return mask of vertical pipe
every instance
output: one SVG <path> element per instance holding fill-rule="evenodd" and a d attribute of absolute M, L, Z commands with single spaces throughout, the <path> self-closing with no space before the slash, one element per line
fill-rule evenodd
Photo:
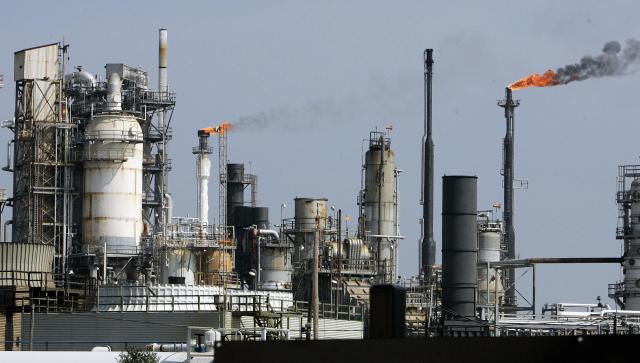
<path fill-rule="evenodd" d="M 166 229 L 167 219 L 166 215 L 165 194 L 168 193 L 167 186 L 168 182 L 167 173 L 165 168 L 167 148 L 165 118 L 164 109 L 158 110 L 158 128 L 162 135 L 162 141 L 158 146 L 158 155 L 160 159 L 160 166 L 161 170 L 156 182 L 156 189 L 157 197 L 161 201 L 161 206 L 158 211 L 156 225 L 160 222 L 162 226 L 164 236 L 166 236 Z M 168 43 L 167 30 L 162 27 L 159 31 L 159 56 L 158 83 L 159 99 L 164 100 L 168 99 L 168 74 L 167 49 Z"/>
<path fill-rule="evenodd" d="M 342 253 L 342 241 L 341 237 L 342 231 L 342 210 L 338 208 L 337 217 L 337 239 L 336 237 L 337 243 L 337 274 L 335 287 L 336 291 L 336 299 L 335 304 L 336 314 L 335 318 L 338 319 L 338 313 L 339 301 L 340 293 L 339 295 L 341 284 L 341 275 Z M 330 284 L 333 286 L 333 283 Z"/>
<path fill-rule="evenodd" d="M 422 263 L 420 267 L 427 277 L 435 264 L 436 244 L 433 235 L 433 195 L 434 173 L 434 146 L 432 136 L 432 97 L 433 55 L 433 49 L 426 49 L 424 53 L 424 84 L 425 103 L 424 116 L 423 157 L 422 171 L 423 175 L 422 196 L 423 212 L 422 225 L 423 229 L 422 234 L 423 238 L 422 243 L 421 259 Z"/>
<path fill-rule="evenodd" d="M 316 235 L 313 242 L 312 277 L 312 289 L 311 293 L 312 307 L 311 306 L 313 321 L 313 339 L 318 341 L 319 327 L 319 296 L 318 276 L 319 248 L 320 230 L 320 226 L 319 217 L 316 217 L 317 225 L 316 231 L 315 233 Z"/>
<path fill-rule="evenodd" d="M 512 99 L 512 90 L 506 87 L 505 92 L 505 100 L 498 104 L 505 109 L 506 131 L 503 142 L 503 178 L 504 206 L 505 240 L 507 248 L 506 259 L 515 259 L 514 205 L 513 182 L 514 184 L 514 109 L 520 104 Z M 507 282 L 504 286 L 511 286 L 505 293 L 505 304 L 510 305 L 516 305 L 515 269 L 511 267 L 506 270 L 506 278 Z"/>
<path fill-rule="evenodd" d="M 442 251 L 443 255 L 442 270 L 442 298 L 443 318 L 448 319 L 469 318 L 473 319 L 475 315 L 475 301 L 478 284 L 477 273 L 477 176 L 443 176 L 442 232 Z"/>
<path fill-rule="evenodd" d="M 378 171 L 378 208 L 378 217 L 377 234 L 380 235 L 387 234 L 388 231 L 382 229 L 383 221 L 383 189 L 384 177 L 385 155 L 385 143 L 384 136 L 380 136 L 379 143 L 380 141 L 380 165 Z M 378 252 L 378 263 L 379 269 L 378 273 L 382 272 L 382 283 L 387 282 L 388 271 L 387 270 L 387 260 L 383 258 L 383 237 L 377 237 L 378 242 L 377 246 Z"/>

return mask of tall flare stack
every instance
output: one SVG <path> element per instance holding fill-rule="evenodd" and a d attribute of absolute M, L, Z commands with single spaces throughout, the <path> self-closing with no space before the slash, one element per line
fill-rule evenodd
<path fill-rule="evenodd" d="M 422 168 L 422 195 L 421 202 L 423 206 L 423 217 L 421 222 L 423 227 L 421 245 L 421 269 L 425 275 L 425 278 L 429 276 L 435 264 L 436 244 L 433 235 L 433 194 L 434 172 L 434 146 L 432 136 L 432 91 L 433 49 L 426 49 L 424 53 L 424 94 L 425 98 L 424 111 L 423 159 Z"/>
<path fill-rule="evenodd" d="M 503 170 L 504 210 L 503 215 L 505 230 L 505 244 L 507 248 L 505 259 L 515 259 L 515 242 L 514 219 L 514 197 L 513 193 L 514 187 L 514 109 L 519 106 L 519 101 L 512 98 L 512 91 L 508 86 L 505 90 L 505 99 L 498 102 L 498 105 L 505 109 L 506 129 L 506 133 L 503 142 Z M 505 292 L 505 305 L 516 305 L 515 274 L 515 270 L 512 268 L 507 269 L 506 280 L 504 285 L 507 290 Z"/>

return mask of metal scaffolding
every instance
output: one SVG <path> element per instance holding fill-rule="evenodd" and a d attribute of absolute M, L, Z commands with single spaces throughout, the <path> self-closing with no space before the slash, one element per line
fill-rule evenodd
<path fill-rule="evenodd" d="M 72 205 L 73 185 L 73 140 L 75 136 L 76 126 L 70 122 L 62 79 L 64 59 L 68 47 L 54 44 L 59 51 L 56 59 L 57 75 L 54 79 L 36 79 L 24 78 L 16 80 L 15 122 L 13 129 L 14 133 L 14 196 L 11 201 L 13 208 L 13 224 L 12 239 L 16 242 L 21 242 L 51 245 L 55 246 L 55 272 L 62 273 L 66 271 L 66 259 L 70 251 L 70 240 L 73 211 Z"/>

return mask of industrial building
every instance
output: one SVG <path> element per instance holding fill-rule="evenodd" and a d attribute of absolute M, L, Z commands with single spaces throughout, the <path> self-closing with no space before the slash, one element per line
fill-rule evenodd
<path fill-rule="evenodd" d="M 4 350 L 88 350 L 95 346 L 157 345 L 164 350 L 186 350 L 212 345 L 200 339 L 235 340 L 364 339 L 370 322 L 371 288 L 377 285 L 402 285 L 405 301 L 403 334 L 413 337 L 602 334 L 637 334 L 640 321 L 640 173 L 640 165 L 620 166 L 617 197 L 620 221 L 617 237 L 624 242 L 624 256 L 593 258 L 517 258 L 514 215 L 514 129 L 516 101 L 509 87 L 500 103 L 506 120 L 502 166 L 504 201 L 490 209 L 478 208 L 477 177 L 470 175 L 444 175 L 442 195 L 442 265 L 436 264 L 437 247 L 434 232 L 434 154 L 432 108 L 433 49 L 424 52 L 424 134 L 422 138 L 422 230 L 418 275 L 403 279 L 398 276 L 398 251 L 407 242 L 400 229 L 398 180 L 401 174 L 393 148 L 391 129 L 372 130 L 366 140 L 357 205 L 357 231 L 347 231 L 341 209 L 322 196 L 322 190 L 310 190 L 307 196 L 291 195 L 295 217 L 274 220 L 268 207 L 258 205 L 259 176 L 248 173 L 243 163 L 230 163 L 228 135 L 233 129 L 233 121 L 194 130 L 195 217 L 174 215 L 170 180 L 171 153 L 185 152 L 171 148 L 173 110 L 178 100 L 169 82 L 167 29 L 159 29 L 157 89 L 149 83 L 148 71 L 121 63 L 105 64 L 105 74 L 97 75 L 84 68 L 68 69 L 69 45 L 54 43 L 15 52 L 15 120 L 2 126 L 12 133 L 7 165 L 2 169 L 13 174 L 13 196 L 0 195 L 2 206 L 11 206 L 0 245 L 0 293 L 3 313 L 2 332 Z M 558 303 L 535 306 L 535 265 L 544 263 L 604 263 L 624 265 L 624 280 L 611 285 L 609 289 L 618 306 Z M 533 301 L 520 301 L 515 270 L 531 267 L 533 278 Z M 217 213 L 210 213 L 211 200 L 217 199 Z M 217 195 L 209 198 L 210 185 L 216 185 Z"/>

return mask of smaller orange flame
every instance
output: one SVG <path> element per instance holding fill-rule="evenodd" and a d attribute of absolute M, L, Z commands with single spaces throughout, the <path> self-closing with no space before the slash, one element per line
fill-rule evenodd
<path fill-rule="evenodd" d="M 555 79 L 555 72 L 552 70 L 548 70 L 543 74 L 533 74 L 525 77 L 509 85 L 508 88 L 513 91 L 522 89 L 530 87 L 546 87 L 553 86 L 558 84 Z"/>
<path fill-rule="evenodd" d="M 227 132 L 231 130 L 232 130 L 233 127 L 231 123 L 226 121 L 217 126 L 211 127 L 207 127 L 200 130 L 201 131 L 208 134 L 218 134 L 223 135 Z"/>

